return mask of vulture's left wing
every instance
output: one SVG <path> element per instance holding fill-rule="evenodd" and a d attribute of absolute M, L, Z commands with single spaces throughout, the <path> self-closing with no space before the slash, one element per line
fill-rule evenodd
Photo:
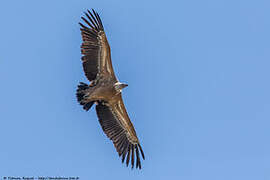
<path fill-rule="evenodd" d="M 81 23 L 79 23 L 81 27 L 81 33 L 83 41 L 81 48 L 83 67 L 85 74 L 89 81 L 95 80 L 99 75 L 106 74 L 112 78 L 116 79 L 113 69 L 111 60 L 111 56 L 110 47 L 105 34 L 102 22 L 99 15 L 93 9 L 91 13 L 88 9 L 88 13 L 85 13 L 86 19 L 85 17 L 81 17 L 83 21 L 88 25 L 86 26 Z"/>
<path fill-rule="evenodd" d="M 98 118 L 100 123 L 103 130 L 109 139 L 110 138 L 113 142 L 115 147 L 119 155 L 122 156 L 122 162 L 126 161 L 126 165 L 128 166 L 131 157 L 131 164 L 133 169 L 134 165 L 134 156 L 136 152 L 136 168 L 142 169 L 141 168 L 140 154 L 139 152 L 140 150 L 143 160 L 144 158 L 144 154 L 139 142 L 139 141 L 134 128 L 129 118 L 124 105 L 121 94 L 118 94 L 118 100 L 114 105 L 110 105 L 105 102 L 99 102 L 96 108 Z"/>

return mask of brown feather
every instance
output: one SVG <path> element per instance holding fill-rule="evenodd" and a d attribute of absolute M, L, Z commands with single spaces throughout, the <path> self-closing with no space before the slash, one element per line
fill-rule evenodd
<path fill-rule="evenodd" d="M 141 144 L 138 144 L 140 151 L 142 155 L 143 159 L 145 159 L 144 153 L 140 145 Z"/>
<path fill-rule="evenodd" d="M 128 166 L 130 157 L 130 153 L 131 149 L 130 150 L 131 144 L 129 144 L 128 148 L 127 152 L 128 151 L 126 162 L 126 166 Z"/>
<path fill-rule="evenodd" d="M 123 149 L 124 148 L 122 155 L 122 163 L 124 163 L 127 151 L 128 145 L 129 144 L 125 142 L 124 145 Z"/>
<path fill-rule="evenodd" d="M 98 13 L 95 12 L 93 8 L 92 10 L 93 12 L 96 20 L 99 21 L 97 23 L 100 29 L 103 29 L 103 25 L 101 20 L 98 14 Z"/>
<path fill-rule="evenodd" d="M 97 23 L 96 17 L 94 17 L 92 13 L 88 10 L 88 12 L 94 21 L 95 26 L 96 24 L 97 29 L 101 29 L 98 22 Z M 95 12 L 92 8 L 92 11 L 95 15 Z"/>
<path fill-rule="evenodd" d="M 96 22 L 95 22 L 95 18 L 93 17 L 92 13 L 88 10 L 89 15 L 90 14 L 90 16 L 88 15 L 88 17 L 94 27 L 92 28 L 94 29 L 97 31 L 99 30 L 98 25 L 96 24 Z M 91 16 L 91 17 L 90 16 Z"/>
<path fill-rule="evenodd" d="M 131 161 L 132 169 L 134 168 L 134 145 L 132 143 L 131 147 L 132 153 L 132 157 Z"/>
<path fill-rule="evenodd" d="M 84 17 L 81 17 L 82 20 L 88 25 L 92 28 L 92 30 L 96 31 L 96 28 L 93 27 L 91 23 L 87 21 Z M 92 19 L 87 15 L 89 14 L 85 13 L 85 14 L 90 20 Z M 92 22 L 93 21 L 91 21 L 91 22 Z"/>
<path fill-rule="evenodd" d="M 125 141 L 125 139 L 123 135 L 120 139 L 119 137 L 119 141 L 117 143 L 117 145 L 116 145 L 119 156 L 121 156 L 123 152 L 122 147 Z"/>
<path fill-rule="evenodd" d="M 95 17 L 96 16 L 100 26 L 101 26 L 102 30 L 104 29 L 102 22 L 98 13 L 94 12 L 95 13 Z"/>
<path fill-rule="evenodd" d="M 141 168 L 141 166 L 139 152 L 137 144 L 135 147 L 136 149 L 136 158 L 137 156 L 136 161 L 136 168 L 138 168 L 138 166 L 140 170 Z"/>

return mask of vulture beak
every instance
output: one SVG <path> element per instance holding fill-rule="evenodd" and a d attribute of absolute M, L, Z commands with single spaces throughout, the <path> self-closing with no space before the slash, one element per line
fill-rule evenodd
<path fill-rule="evenodd" d="M 123 83 L 117 82 L 115 85 L 115 89 L 121 92 L 122 89 L 128 86 L 128 85 Z"/>
<path fill-rule="evenodd" d="M 122 84 L 122 89 L 128 86 L 128 84 Z"/>

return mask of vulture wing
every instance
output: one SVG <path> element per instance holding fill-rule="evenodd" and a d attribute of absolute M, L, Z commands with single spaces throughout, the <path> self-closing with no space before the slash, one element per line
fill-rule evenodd
<path fill-rule="evenodd" d="M 99 15 L 93 9 L 91 13 L 89 10 L 85 13 L 86 19 L 85 17 L 81 17 L 84 22 L 88 25 L 88 27 L 84 25 L 81 23 L 79 23 L 81 27 L 81 33 L 83 41 L 82 45 L 81 46 L 81 53 L 83 54 L 82 59 L 83 63 L 83 67 L 85 74 L 89 81 L 95 80 L 99 75 L 104 74 L 110 75 L 112 78 L 116 79 L 114 73 L 111 60 L 110 47 L 107 40 L 104 30 L 102 22 Z"/>
<path fill-rule="evenodd" d="M 100 102 L 96 107 L 97 115 L 100 123 L 103 130 L 109 139 L 110 138 L 113 142 L 115 147 L 119 155 L 122 156 L 122 162 L 126 160 L 126 164 L 128 167 L 131 157 L 131 162 L 132 168 L 134 167 L 135 155 L 136 153 L 136 168 L 141 169 L 140 152 L 144 160 L 144 154 L 138 139 L 134 128 L 129 118 L 124 105 L 121 94 L 119 94 L 117 98 L 118 98 L 117 102 L 112 105 L 106 103 Z"/>

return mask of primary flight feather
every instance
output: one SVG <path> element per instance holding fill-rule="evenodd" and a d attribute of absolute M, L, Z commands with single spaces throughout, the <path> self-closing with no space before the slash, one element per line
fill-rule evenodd
<path fill-rule="evenodd" d="M 96 106 L 96 110 L 99 121 L 103 130 L 107 136 L 107 137 L 111 139 L 118 153 L 122 158 L 122 162 L 126 162 L 127 167 L 131 162 L 131 167 L 133 168 L 135 164 L 135 156 L 136 158 L 136 168 L 141 169 L 141 164 L 140 155 L 144 160 L 144 154 L 134 128 L 130 120 L 123 102 L 121 92 L 127 85 L 119 82 L 114 73 L 111 60 L 110 47 L 105 34 L 103 25 L 100 16 L 92 8 L 92 12 L 88 10 L 82 18 L 85 24 L 79 23 L 81 27 L 81 35 L 83 41 L 81 47 L 83 69 L 87 79 L 91 82 L 89 85 L 81 82 L 78 87 L 76 95 L 78 101 L 87 112 L 95 102 Z"/>

